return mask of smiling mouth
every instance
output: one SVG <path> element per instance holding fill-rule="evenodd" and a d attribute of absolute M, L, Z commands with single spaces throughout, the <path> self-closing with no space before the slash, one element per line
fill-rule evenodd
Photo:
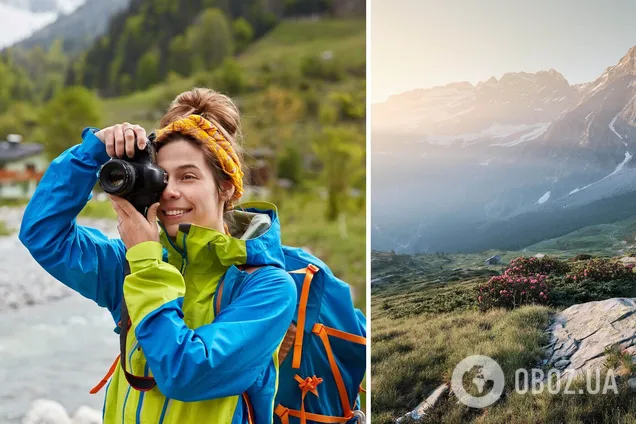
<path fill-rule="evenodd" d="M 182 216 L 190 212 L 193 209 L 174 209 L 172 210 L 163 210 L 162 213 L 165 217 L 170 218 L 177 218 Z"/>

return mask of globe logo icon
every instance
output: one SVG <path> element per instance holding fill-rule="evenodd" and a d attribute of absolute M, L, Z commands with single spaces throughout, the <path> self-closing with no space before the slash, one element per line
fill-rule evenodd
<path fill-rule="evenodd" d="M 502 395 L 504 388 L 505 380 L 503 371 L 497 362 L 488 356 L 478 355 L 473 355 L 462 360 L 454 369 L 451 381 L 451 385 L 453 392 L 461 402 L 467 406 L 475 408 L 484 408 L 496 402 Z M 467 390 L 465 386 L 465 374 L 474 375 L 468 382 L 474 386 L 478 395 L 471 395 Z M 490 387 L 489 391 L 486 387 Z"/>

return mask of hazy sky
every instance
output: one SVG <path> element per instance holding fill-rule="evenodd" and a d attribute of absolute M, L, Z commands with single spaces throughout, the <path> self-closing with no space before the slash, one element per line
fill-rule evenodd
<path fill-rule="evenodd" d="M 500 78 L 503 73 L 520 71 L 533 72 L 552 68 L 562 73 L 571 84 L 590 81 L 599 76 L 606 67 L 615 65 L 636 42 L 636 1 L 630 0 L 442 0 L 371 0 L 371 85 L 370 100 L 374 103 L 384 101 L 388 96 L 417 88 L 426 88 L 458 81 L 466 81 L 475 84 L 492 76 Z"/>

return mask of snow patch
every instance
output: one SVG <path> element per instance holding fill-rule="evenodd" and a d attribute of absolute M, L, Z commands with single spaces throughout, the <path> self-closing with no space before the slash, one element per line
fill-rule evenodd
<path fill-rule="evenodd" d="M 428 137 L 420 141 L 435 144 L 448 146 L 456 142 L 463 142 L 464 147 L 475 143 L 484 139 L 490 140 L 495 139 L 502 139 L 509 136 L 520 133 L 525 133 L 521 136 L 522 140 L 517 139 L 511 142 L 517 144 L 520 142 L 528 140 L 531 137 L 536 137 L 541 134 L 546 130 L 550 123 L 525 124 L 494 124 L 487 128 L 477 133 L 463 133 L 455 135 L 445 136 L 436 136 Z M 527 133 L 532 131 L 532 135 Z M 500 145 L 506 145 L 510 143 L 506 143 Z"/>
<path fill-rule="evenodd" d="M 540 136 L 549 128 L 550 122 L 546 123 L 543 123 L 538 127 L 531 131 L 526 133 L 514 140 L 506 143 L 491 144 L 491 146 L 513 147 L 526 141 L 538 138 Z"/>
<path fill-rule="evenodd" d="M 550 197 L 551 193 L 551 191 L 547 191 L 535 204 L 542 204 L 546 202 Z"/>
<path fill-rule="evenodd" d="M 628 150 L 625 154 L 625 159 L 621 163 L 617 165 L 614 171 L 608 175 L 597 181 L 581 188 L 576 188 L 568 194 L 571 195 L 595 185 L 607 179 L 621 171 L 626 164 L 630 161 L 633 156 Z"/>
<path fill-rule="evenodd" d="M 617 113 L 612 120 L 608 126 L 614 134 L 616 134 L 622 141 L 623 137 L 615 130 L 614 125 L 618 117 L 619 113 Z"/>
<path fill-rule="evenodd" d="M 593 93 L 603 86 L 604 86 L 608 79 L 609 74 L 608 69 L 606 69 L 599 79 L 600 79 L 600 82 L 587 93 L 587 96 L 591 97 Z"/>

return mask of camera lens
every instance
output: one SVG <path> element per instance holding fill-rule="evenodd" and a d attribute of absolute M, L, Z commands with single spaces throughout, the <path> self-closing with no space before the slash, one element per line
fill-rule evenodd
<path fill-rule="evenodd" d="M 100 185 L 106 193 L 119 196 L 123 196 L 130 192 L 134 186 L 136 178 L 134 167 L 130 164 L 128 162 L 116 159 L 113 159 L 104 165 L 100 171 L 99 180 Z"/>

